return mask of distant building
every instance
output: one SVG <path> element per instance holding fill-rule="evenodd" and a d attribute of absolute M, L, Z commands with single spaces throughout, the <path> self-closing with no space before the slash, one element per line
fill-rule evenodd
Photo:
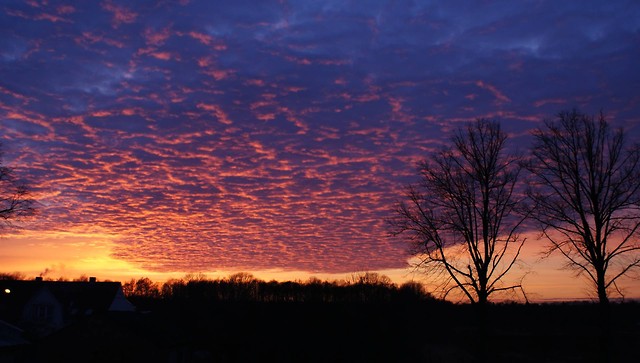
<path fill-rule="evenodd" d="M 89 282 L 43 281 L 40 277 L 31 281 L 15 280 L 0 280 L 0 320 L 25 331 L 29 335 L 36 337 L 42 337 L 61 329 L 77 320 L 90 315 L 111 312 L 130 312 L 136 309 L 124 296 L 120 282 L 97 282 L 95 278 L 90 278 Z"/>

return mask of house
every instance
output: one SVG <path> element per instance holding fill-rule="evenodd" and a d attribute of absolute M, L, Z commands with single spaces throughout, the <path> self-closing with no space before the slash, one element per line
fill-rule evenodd
<path fill-rule="evenodd" d="M 120 282 L 98 282 L 92 277 L 88 282 L 50 281 L 43 281 L 41 277 L 31 281 L 17 280 L 0 280 L 0 319 L 23 330 L 32 336 L 37 337 L 45 336 L 61 329 L 86 316 L 111 312 L 130 312 L 136 309 L 124 296 Z"/>

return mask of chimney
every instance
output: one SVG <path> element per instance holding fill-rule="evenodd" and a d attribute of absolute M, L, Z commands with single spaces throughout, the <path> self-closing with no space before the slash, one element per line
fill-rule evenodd
<path fill-rule="evenodd" d="M 42 280 L 43 282 L 43 277 L 41 276 L 37 276 L 36 278 L 35 276 L 35 281 L 41 282 Z"/>
<path fill-rule="evenodd" d="M 97 281 L 96 277 L 90 277 L 89 280 L 90 283 L 95 283 Z"/>

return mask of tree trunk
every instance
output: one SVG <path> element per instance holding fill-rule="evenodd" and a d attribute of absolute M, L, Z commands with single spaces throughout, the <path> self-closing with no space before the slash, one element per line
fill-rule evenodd
<path fill-rule="evenodd" d="M 487 304 L 488 302 L 488 295 L 489 295 L 486 287 L 486 283 L 483 278 L 482 280 L 481 278 L 479 289 L 477 292 L 477 301 L 478 305 L 482 306 Z"/>
<path fill-rule="evenodd" d="M 606 290 L 605 273 L 604 268 L 598 268 L 597 271 L 597 290 L 599 302 L 602 305 L 608 305 L 609 301 Z"/>

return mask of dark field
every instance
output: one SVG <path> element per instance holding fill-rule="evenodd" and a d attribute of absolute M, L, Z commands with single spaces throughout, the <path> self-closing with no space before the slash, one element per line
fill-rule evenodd
<path fill-rule="evenodd" d="M 144 307 L 146 312 L 113 315 L 91 316 L 50 336 L 21 347 L 3 348 L 0 362 L 477 362 L 639 362 L 640 324 L 640 305 L 636 303 L 614 304 L 604 313 L 594 304 L 515 305 L 494 305 L 487 307 L 485 323 L 474 318 L 480 312 L 475 306 L 450 304 L 434 301 L 407 303 L 246 303 L 180 304 L 157 300 L 135 301 L 138 307 Z"/>

